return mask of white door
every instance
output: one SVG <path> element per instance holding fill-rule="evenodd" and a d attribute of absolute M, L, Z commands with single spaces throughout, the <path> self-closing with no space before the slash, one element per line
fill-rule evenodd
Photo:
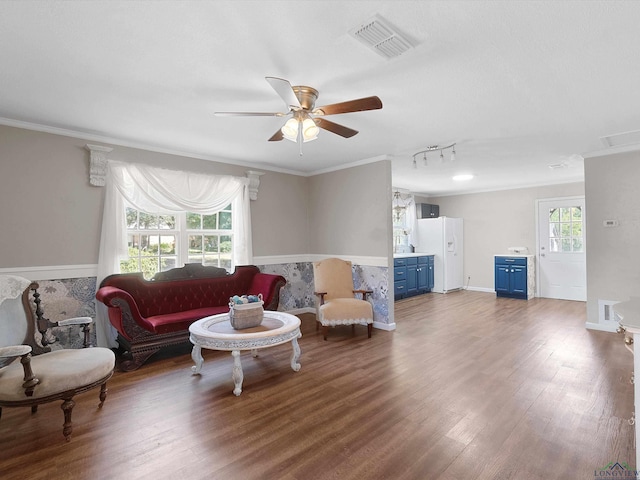
<path fill-rule="evenodd" d="M 538 222 L 538 237 L 537 270 L 538 296 L 547 298 L 586 301 L 586 278 L 585 205 L 584 196 L 537 200 Z"/>

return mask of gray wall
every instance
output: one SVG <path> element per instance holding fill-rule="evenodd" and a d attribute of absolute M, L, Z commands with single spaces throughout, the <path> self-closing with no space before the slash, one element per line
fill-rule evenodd
<path fill-rule="evenodd" d="M 385 257 L 391 257 L 392 230 L 391 221 L 391 162 L 386 160 L 314 176 L 309 178 L 309 217 L 313 220 L 310 225 L 310 252 L 317 254 L 347 255 Z"/>
<path fill-rule="evenodd" d="M 215 174 L 244 176 L 250 168 L 234 165 L 125 147 L 0 125 L 0 268 L 38 267 L 97 264 L 105 189 L 89 185 L 89 153 L 84 147 L 88 143 L 113 147 L 109 159 Z M 309 178 L 263 170 L 257 200 L 251 202 L 253 249 L 254 256 L 320 254 L 387 256 L 390 251 L 391 223 L 389 208 L 391 193 L 391 167 L 389 161 L 382 161 Z"/>
<path fill-rule="evenodd" d="M 587 240 L 587 321 L 594 323 L 598 323 L 598 300 L 617 301 L 626 301 L 632 296 L 640 296 L 640 205 L 640 152 L 635 151 L 585 159 L 585 175 Z M 602 221 L 611 219 L 619 220 L 619 227 L 605 228 Z"/>
<path fill-rule="evenodd" d="M 532 254 L 536 253 L 536 229 L 535 206 L 537 199 L 584 195 L 584 183 L 579 183 L 566 184 L 452 196 L 423 198 L 419 196 L 417 201 L 425 201 L 440 205 L 440 216 L 459 217 L 464 219 L 464 280 L 473 288 L 494 290 L 494 254 L 507 253 L 508 247 L 519 246 L 526 246 Z"/>

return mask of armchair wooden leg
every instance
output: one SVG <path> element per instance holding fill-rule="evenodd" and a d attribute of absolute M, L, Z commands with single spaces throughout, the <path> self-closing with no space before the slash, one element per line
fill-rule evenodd
<path fill-rule="evenodd" d="M 103 404 L 106 399 L 107 393 L 108 391 L 106 382 L 101 385 L 99 396 L 100 402 L 98 408 L 102 408 Z"/>
<path fill-rule="evenodd" d="M 72 431 L 72 423 L 71 418 L 73 407 L 76 405 L 72 398 L 65 398 L 61 406 L 64 413 L 63 435 L 64 435 L 67 442 L 69 442 Z"/>
<path fill-rule="evenodd" d="M 329 332 L 329 327 L 327 326 L 323 326 L 322 329 L 323 336 L 325 341 L 327 340 L 328 330 Z"/>
<path fill-rule="evenodd" d="M 371 338 L 373 326 L 373 324 L 369 324 L 367 325 L 368 333 L 368 338 Z"/>

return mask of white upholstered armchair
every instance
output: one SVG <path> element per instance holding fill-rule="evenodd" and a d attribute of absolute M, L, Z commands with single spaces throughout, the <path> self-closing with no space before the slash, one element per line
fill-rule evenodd
<path fill-rule="evenodd" d="M 367 325 L 368 337 L 371 337 L 373 322 L 373 309 L 371 303 L 366 300 L 367 294 L 371 294 L 372 290 L 354 290 L 352 267 L 352 262 L 334 258 L 329 258 L 324 260 L 313 263 L 315 291 L 317 297 L 316 310 L 317 328 L 322 325 L 324 340 L 327 340 L 328 328 L 340 325 L 352 325 L 352 329 L 357 325 Z M 361 298 L 355 297 L 361 294 Z"/>
<path fill-rule="evenodd" d="M 88 317 L 81 317 L 52 322 L 45 318 L 41 309 L 37 284 L 18 276 L 0 275 L 0 416 L 4 407 L 31 407 L 32 414 L 37 411 L 38 405 L 57 400 L 62 400 L 61 407 L 64 413 L 63 434 L 68 442 L 72 432 L 71 412 L 75 404 L 73 399 L 75 395 L 100 386 L 100 408 L 107 395 L 106 381 L 112 376 L 115 364 L 115 355 L 110 349 L 97 347 L 92 348 L 51 350 L 48 344 L 56 340 L 49 329 L 54 326 L 81 325 L 85 333 L 85 347 L 88 343 L 89 335 L 88 325 L 93 321 Z M 28 298 L 31 292 L 34 299 Z"/>

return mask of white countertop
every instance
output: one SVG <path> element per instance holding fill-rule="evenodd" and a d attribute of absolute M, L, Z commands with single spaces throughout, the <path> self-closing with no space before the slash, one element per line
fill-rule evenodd
<path fill-rule="evenodd" d="M 395 253 L 392 258 L 403 258 L 416 257 L 434 255 L 434 253 L 418 252 L 414 252 L 410 253 Z"/>
<path fill-rule="evenodd" d="M 498 256 L 502 257 L 506 257 L 525 258 L 532 258 L 536 256 L 533 254 L 521 254 L 507 253 L 503 253 L 501 254 L 494 254 L 494 257 L 498 257 Z"/>

